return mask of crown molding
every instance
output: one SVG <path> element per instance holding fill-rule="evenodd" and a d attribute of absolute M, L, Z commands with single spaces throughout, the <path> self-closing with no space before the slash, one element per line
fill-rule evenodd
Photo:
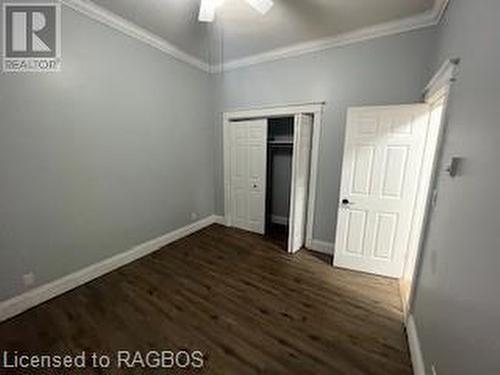
<path fill-rule="evenodd" d="M 179 60 L 206 72 L 210 71 L 210 65 L 195 57 L 183 51 L 173 44 L 116 14 L 96 4 L 90 0 L 60 0 L 61 3 L 91 18 L 117 30 L 125 34 L 151 46 Z"/>
<path fill-rule="evenodd" d="M 417 15 L 364 28 L 330 37 L 323 38 L 282 48 L 275 49 L 267 52 L 229 61 L 225 63 L 217 65 L 212 65 L 210 71 L 213 73 L 219 73 L 224 71 L 228 71 L 254 65 L 302 55 L 362 42 L 381 37 L 403 33 L 419 29 L 435 26 L 441 21 L 450 0 L 436 0 L 432 9 L 426 12 Z"/>
<path fill-rule="evenodd" d="M 436 25 L 440 23 L 446 11 L 451 0 L 435 0 L 434 6 L 433 8 L 433 12 L 436 18 Z"/>
<path fill-rule="evenodd" d="M 61 3 L 87 16 L 157 49 L 179 60 L 208 73 L 219 73 L 249 66 L 321 51 L 328 49 L 340 47 L 385 36 L 393 35 L 437 25 L 443 17 L 448 4 L 452 0 L 435 0 L 434 7 L 430 11 L 414 16 L 369 27 L 331 37 L 323 38 L 311 41 L 273 50 L 239 59 L 231 60 L 222 64 L 211 65 L 183 51 L 179 47 L 114 13 L 96 4 L 90 0 L 60 0 Z"/>

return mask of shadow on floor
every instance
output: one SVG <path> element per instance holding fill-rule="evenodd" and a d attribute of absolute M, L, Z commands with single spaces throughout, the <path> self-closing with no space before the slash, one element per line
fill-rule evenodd
<path fill-rule="evenodd" d="M 333 256 L 331 255 L 326 254 L 314 251 L 307 249 L 302 249 L 304 250 L 308 252 L 308 253 L 322 262 L 328 265 L 333 265 Z"/>

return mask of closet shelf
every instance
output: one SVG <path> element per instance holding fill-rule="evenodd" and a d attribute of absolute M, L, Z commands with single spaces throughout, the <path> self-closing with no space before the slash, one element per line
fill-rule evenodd
<path fill-rule="evenodd" d="M 281 140 L 277 141 L 275 140 L 273 141 L 268 141 L 268 145 L 275 146 L 293 146 L 293 141 L 291 140 Z"/>

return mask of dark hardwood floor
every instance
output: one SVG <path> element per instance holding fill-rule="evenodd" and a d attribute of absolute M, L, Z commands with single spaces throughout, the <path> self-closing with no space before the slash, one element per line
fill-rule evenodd
<path fill-rule="evenodd" d="M 389 279 L 332 268 L 324 258 L 305 250 L 290 256 L 276 245 L 255 234 L 214 225 L 168 246 L 161 250 L 39 306 L 0 325 L 0 349 L 25 353 L 64 354 L 86 352 L 106 353 L 112 356 L 116 350 L 146 351 L 151 350 L 199 350 L 203 352 L 205 364 L 202 370 L 178 370 L 173 373 L 256 374 L 412 374 L 404 332 L 397 282 Z M 112 367 L 108 369 L 87 369 L 80 373 L 124 373 Z M 146 369 L 136 369 L 133 373 L 156 372 Z M 164 374 L 169 371 L 155 371 Z"/>
<path fill-rule="evenodd" d="M 288 228 L 286 225 L 282 225 L 274 223 L 269 223 L 266 227 L 265 239 L 270 242 L 282 249 L 286 251 L 288 247 Z"/>

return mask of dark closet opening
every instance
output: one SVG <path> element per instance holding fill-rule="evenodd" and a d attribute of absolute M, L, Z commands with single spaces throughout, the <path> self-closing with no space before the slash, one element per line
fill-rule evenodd
<path fill-rule="evenodd" d="M 290 199 L 292 172 L 293 141 L 294 135 L 294 117 L 283 117 L 268 119 L 267 168 L 266 214 L 266 224 L 265 233 L 268 238 L 285 250 L 287 250 L 288 244 L 289 225 Z"/>

